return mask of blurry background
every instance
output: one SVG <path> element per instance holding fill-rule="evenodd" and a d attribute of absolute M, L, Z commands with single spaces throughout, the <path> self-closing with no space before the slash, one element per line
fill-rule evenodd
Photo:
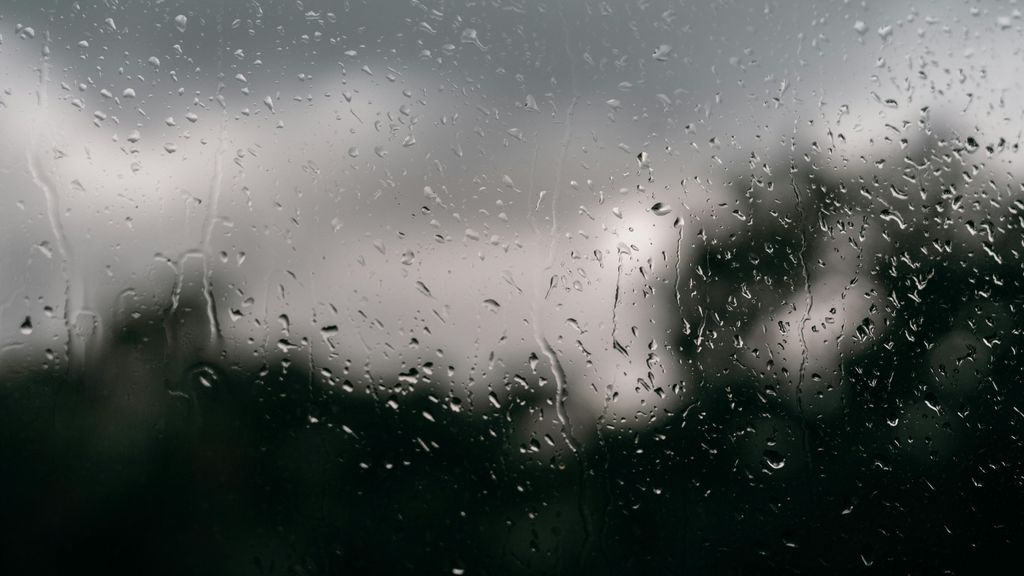
<path fill-rule="evenodd" d="M 1016 1 L 931 3 L 586 1 L 388 2 L 232 1 L 2 1 L 0 7 L 0 468 L 2 565 L 38 573 L 129 569 L 154 573 L 280 574 L 439 573 L 446 574 L 852 572 L 964 573 L 1018 557 L 1024 503 L 1021 375 L 1024 193 L 1020 168 L 1022 19 Z"/>

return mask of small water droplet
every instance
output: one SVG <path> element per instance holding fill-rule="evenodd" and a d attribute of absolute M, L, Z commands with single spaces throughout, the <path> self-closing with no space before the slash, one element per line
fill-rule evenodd
<path fill-rule="evenodd" d="M 467 28 L 463 30 L 461 37 L 461 42 L 464 43 L 474 44 L 475 45 L 482 50 L 486 51 L 487 49 L 481 42 L 478 37 L 478 34 L 476 30 L 472 28 Z"/>
<path fill-rule="evenodd" d="M 658 61 L 662 61 L 663 62 L 668 60 L 668 56 L 673 50 L 672 46 L 667 44 L 662 44 L 653 52 L 653 58 Z"/>
<path fill-rule="evenodd" d="M 669 214 L 671 212 L 671 208 L 667 205 L 661 202 L 658 202 L 651 206 L 651 210 L 655 215 L 662 216 Z"/>
<path fill-rule="evenodd" d="M 771 469 L 778 470 L 783 468 L 786 463 L 786 458 L 778 452 L 774 450 L 765 450 L 764 455 L 765 461 Z"/>

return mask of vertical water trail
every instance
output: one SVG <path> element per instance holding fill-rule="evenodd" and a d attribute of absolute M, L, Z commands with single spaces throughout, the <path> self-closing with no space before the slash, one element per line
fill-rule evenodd
<path fill-rule="evenodd" d="M 72 363 L 81 361 L 73 351 L 75 347 L 73 322 L 75 313 L 80 303 L 72 276 L 72 251 L 61 219 L 59 193 L 51 173 L 44 160 L 44 155 L 52 146 L 48 140 L 51 128 L 49 104 L 50 67 L 49 54 L 49 31 L 44 34 L 44 40 L 38 73 L 38 83 L 36 93 L 36 113 L 26 152 L 26 161 L 32 181 L 42 193 L 45 201 L 48 221 L 60 259 L 60 268 L 64 283 L 63 321 L 66 333 L 65 351 L 66 363 L 65 369 L 69 380 L 74 374 Z"/>
<path fill-rule="evenodd" d="M 800 248 L 798 255 L 803 275 L 806 304 L 800 323 L 799 336 L 801 347 L 801 361 L 799 367 L 796 393 L 802 436 L 802 442 L 809 483 L 812 483 L 813 475 L 813 456 L 811 452 L 803 400 L 803 387 L 808 359 L 808 348 L 806 338 L 806 326 L 810 319 L 813 303 L 813 296 L 810 284 L 810 273 L 805 256 L 807 245 L 807 235 L 802 197 L 793 177 L 791 175 L 791 184 L 797 203 L 798 225 L 800 232 Z"/>
<path fill-rule="evenodd" d="M 542 269 L 544 273 L 534 283 L 532 322 L 535 342 L 550 363 L 556 386 L 556 416 L 559 422 L 562 437 L 577 460 L 578 474 L 577 478 L 578 486 L 577 508 L 582 530 L 582 539 L 577 557 L 577 565 L 581 567 L 589 543 L 592 530 L 590 517 L 586 507 L 586 464 L 582 446 L 574 433 L 571 418 L 565 407 L 567 392 L 566 373 L 555 349 L 544 335 L 541 323 L 540 306 L 550 293 L 553 282 L 549 282 L 544 298 L 539 297 L 545 278 L 554 268 L 558 238 L 558 203 L 570 145 L 573 137 L 574 119 L 578 96 L 566 21 L 564 11 L 559 11 L 565 33 L 564 45 L 571 82 L 572 98 L 566 112 L 554 185 L 552 189 L 550 239 L 546 263 Z"/>
<path fill-rule="evenodd" d="M 200 249 L 202 254 L 203 274 L 203 290 L 206 303 L 206 309 L 207 319 L 210 331 L 210 343 L 215 344 L 220 340 L 221 332 L 214 297 L 212 290 L 211 273 L 209 262 L 213 255 L 212 248 L 212 239 L 213 229 L 216 222 L 223 182 L 223 160 L 227 131 L 227 119 L 226 110 L 222 110 L 222 115 L 219 132 L 218 143 L 214 160 L 214 172 L 211 180 L 207 203 L 208 207 L 204 217 L 203 232 Z"/>

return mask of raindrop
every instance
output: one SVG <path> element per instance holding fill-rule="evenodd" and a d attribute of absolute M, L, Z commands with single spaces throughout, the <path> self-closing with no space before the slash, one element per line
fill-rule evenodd
<path fill-rule="evenodd" d="M 474 44 L 479 48 L 486 51 L 487 49 L 481 42 L 478 37 L 478 34 L 476 30 L 472 28 L 467 28 L 463 30 L 461 37 L 461 42 L 464 43 Z"/>
<path fill-rule="evenodd" d="M 778 452 L 774 450 L 764 450 L 764 457 L 765 461 L 771 469 L 776 470 L 782 469 L 786 463 L 786 458 Z"/>
<path fill-rule="evenodd" d="M 653 52 L 653 58 L 658 61 L 662 61 L 663 62 L 668 60 L 668 56 L 673 50 L 672 46 L 666 44 L 662 44 Z"/>
<path fill-rule="evenodd" d="M 671 212 L 671 208 L 662 202 L 658 202 L 651 206 L 651 210 L 655 215 L 662 216 L 669 214 Z"/>

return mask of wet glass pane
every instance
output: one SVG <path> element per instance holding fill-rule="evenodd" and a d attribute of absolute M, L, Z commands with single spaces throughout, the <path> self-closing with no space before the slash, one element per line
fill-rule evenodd
<path fill-rule="evenodd" d="M 1022 10 L 1016 1 L 869 2 L 700 2 L 657 0 L 338 0 L 182 0 L 49 2 L 0 0 L 0 489 L 4 502 L 1 562 L 20 574 L 119 571 L 236 574 L 554 574 L 835 572 L 970 573 L 1013 559 L 1024 538 L 1022 328 L 1024 321 Z"/>

